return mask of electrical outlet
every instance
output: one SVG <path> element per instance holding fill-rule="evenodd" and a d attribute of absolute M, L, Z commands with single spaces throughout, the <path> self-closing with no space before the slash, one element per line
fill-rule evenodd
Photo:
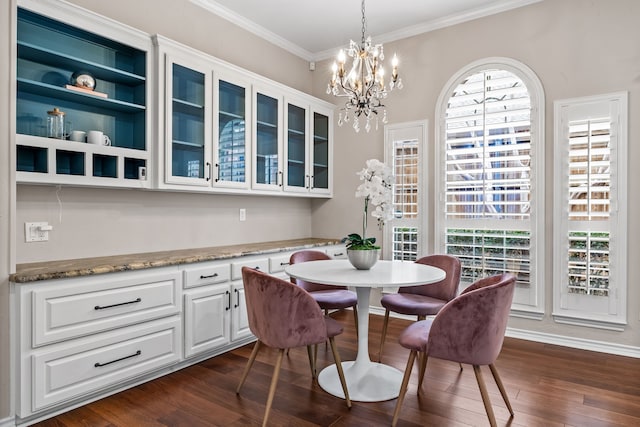
<path fill-rule="evenodd" d="M 246 209 L 242 208 L 240 209 L 239 210 L 239 221 L 246 221 Z"/>
<path fill-rule="evenodd" d="M 34 222 L 30 223 L 28 221 L 25 225 L 25 242 L 30 242 L 49 241 L 49 232 L 54 228 L 46 222 Z"/>

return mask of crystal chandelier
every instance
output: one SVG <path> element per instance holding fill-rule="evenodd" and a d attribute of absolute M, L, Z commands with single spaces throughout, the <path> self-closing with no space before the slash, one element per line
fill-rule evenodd
<path fill-rule="evenodd" d="M 341 109 L 338 122 L 339 126 L 353 119 L 353 127 L 357 133 L 360 129 L 360 115 L 366 120 L 365 128 L 368 133 L 371 128 L 371 122 L 374 121 L 377 129 L 380 111 L 382 115 L 382 123 L 387 122 L 385 105 L 381 102 L 387 97 L 388 92 L 396 88 L 401 90 L 403 86 L 397 70 L 398 60 L 395 54 L 392 60 L 392 71 L 388 89 L 384 81 L 384 71 L 382 64 L 384 57 L 382 44 L 373 45 L 370 37 L 365 37 L 366 26 L 365 11 L 365 1 L 362 0 L 362 37 L 360 46 L 351 39 L 347 55 L 342 49 L 332 67 L 333 75 L 327 87 L 327 93 L 339 97 L 347 97 L 345 104 Z M 350 70 L 347 74 L 345 69 L 346 55 L 351 56 L 353 62 Z"/>

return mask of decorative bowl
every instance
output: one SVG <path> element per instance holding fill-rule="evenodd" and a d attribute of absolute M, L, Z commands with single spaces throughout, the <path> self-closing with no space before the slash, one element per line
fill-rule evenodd
<path fill-rule="evenodd" d="M 380 249 L 361 250 L 347 249 L 347 257 L 350 262 L 356 269 L 361 270 L 369 270 L 375 265 L 378 260 L 380 256 Z"/>

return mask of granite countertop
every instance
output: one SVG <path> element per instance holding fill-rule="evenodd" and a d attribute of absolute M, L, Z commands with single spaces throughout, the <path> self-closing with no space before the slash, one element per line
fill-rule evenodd
<path fill-rule="evenodd" d="M 16 283 L 25 283 L 44 280 L 57 279 L 135 270 L 233 258 L 248 255 L 255 255 L 282 252 L 340 244 L 340 239 L 308 238 L 234 245 L 144 253 L 88 258 L 30 263 L 16 265 L 16 273 L 10 275 L 10 281 Z"/>

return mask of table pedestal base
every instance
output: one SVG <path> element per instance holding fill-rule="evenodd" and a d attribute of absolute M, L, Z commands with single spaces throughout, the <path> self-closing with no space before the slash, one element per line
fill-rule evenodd
<path fill-rule="evenodd" d="M 349 394 L 352 401 L 367 402 L 374 402 L 390 400 L 398 397 L 403 375 L 401 371 L 393 367 L 379 363 L 367 361 L 350 361 L 342 363 Z M 333 364 L 322 370 L 318 376 L 318 383 L 324 390 L 333 395 L 344 399 L 344 395 L 335 364 Z"/>

